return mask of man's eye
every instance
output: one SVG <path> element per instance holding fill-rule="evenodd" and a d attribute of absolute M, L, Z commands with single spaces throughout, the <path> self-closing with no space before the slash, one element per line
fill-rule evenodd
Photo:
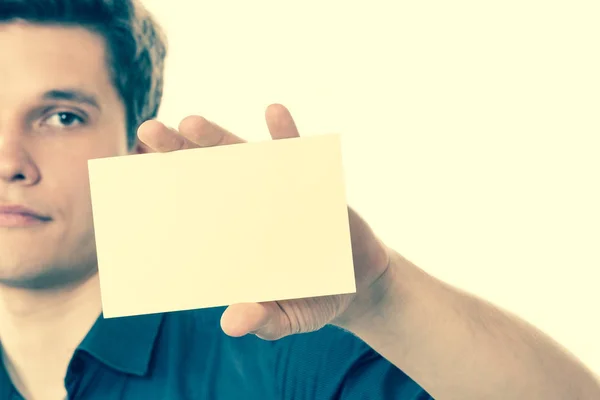
<path fill-rule="evenodd" d="M 48 117 L 45 121 L 45 124 L 55 127 L 62 128 L 66 128 L 81 124 L 85 122 L 83 118 L 73 113 L 69 112 L 57 112 Z"/>

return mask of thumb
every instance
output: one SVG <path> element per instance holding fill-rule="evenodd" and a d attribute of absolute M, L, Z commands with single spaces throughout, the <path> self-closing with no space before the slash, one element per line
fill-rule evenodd
<path fill-rule="evenodd" d="M 276 302 L 271 302 L 267 303 L 251 303 L 235 304 L 228 307 L 224 312 L 221 318 L 221 327 L 225 334 L 234 337 L 240 337 L 249 334 L 254 334 L 264 340 L 276 340 L 288 335 L 291 333 L 289 320 L 285 314 L 281 310 Z"/>

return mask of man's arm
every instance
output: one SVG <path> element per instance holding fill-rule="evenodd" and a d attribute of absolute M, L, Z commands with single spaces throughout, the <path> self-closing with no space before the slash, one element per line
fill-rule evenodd
<path fill-rule="evenodd" d="M 359 320 L 353 320 L 343 327 L 354 333 L 426 389 L 434 398 L 442 400 L 499 399 L 542 399 L 546 400 L 585 399 L 600 399 L 600 383 L 592 373 L 573 356 L 543 333 L 516 317 L 484 301 L 450 286 L 428 275 L 393 251 L 386 279 L 380 279 L 375 283 L 387 287 L 373 287 L 372 293 L 386 293 L 370 300 L 376 304 Z"/>
<path fill-rule="evenodd" d="M 221 327 L 229 336 L 242 336 L 251 333 L 262 338 L 274 340 L 296 333 L 308 332 L 333 323 L 353 332 L 438 399 L 499 399 L 506 400 L 529 399 L 600 399 L 600 384 L 582 364 L 546 336 L 520 320 L 480 300 L 452 288 L 425 274 L 395 252 L 389 265 L 387 248 L 378 239 L 364 221 L 349 207 L 349 218 L 357 293 L 306 299 L 294 299 L 275 302 L 240 304 L 229 306 L 221 318 Z M 152 149 L 159 152 L 242 143 L 242 139 L 200 117 L 191 116 L 181 122 L 178 133 L 155 121 L 146 121 L 138 132 L 140 139 Z M 266 109 L 266 118 L 271 137 L 276 140 L 300 137 L 292 116 L 284 106 L 274 104 Z M 363 379 L 359 373 L 354 379 Z"/>

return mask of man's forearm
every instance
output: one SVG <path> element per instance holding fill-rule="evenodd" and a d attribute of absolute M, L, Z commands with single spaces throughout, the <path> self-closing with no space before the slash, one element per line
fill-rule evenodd
<path fill-rule="evenodd" d="M 361 320 L 344 327 L 354 333 L 391 362 L 409 375 L 438 400 L 500 399 L 542 399 L 546 400 L 585 399 L 600 399 L 600 384 L 591 372 L 561 346 L 532 326 L 482 300 L 458 290 L 424 273 L 393 251 L 388 279 L 379 279 L 386 287 L 377 288 L 378 293 L 387 293 L 384 297 L 378 300 L 377 315 L 368 314 Z"/>

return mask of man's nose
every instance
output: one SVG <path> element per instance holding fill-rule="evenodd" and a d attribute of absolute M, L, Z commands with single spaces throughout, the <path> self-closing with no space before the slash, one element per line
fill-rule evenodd
<path fill-rule="evenodd" d="M 26 139 L 21 135 L 7 134 L 0 132 L 0 182 L 24 185 L 31 185 L 37 183 L 40 178 L 40 174 L 36 165 L 32 159 L 25 142 Z"/>

